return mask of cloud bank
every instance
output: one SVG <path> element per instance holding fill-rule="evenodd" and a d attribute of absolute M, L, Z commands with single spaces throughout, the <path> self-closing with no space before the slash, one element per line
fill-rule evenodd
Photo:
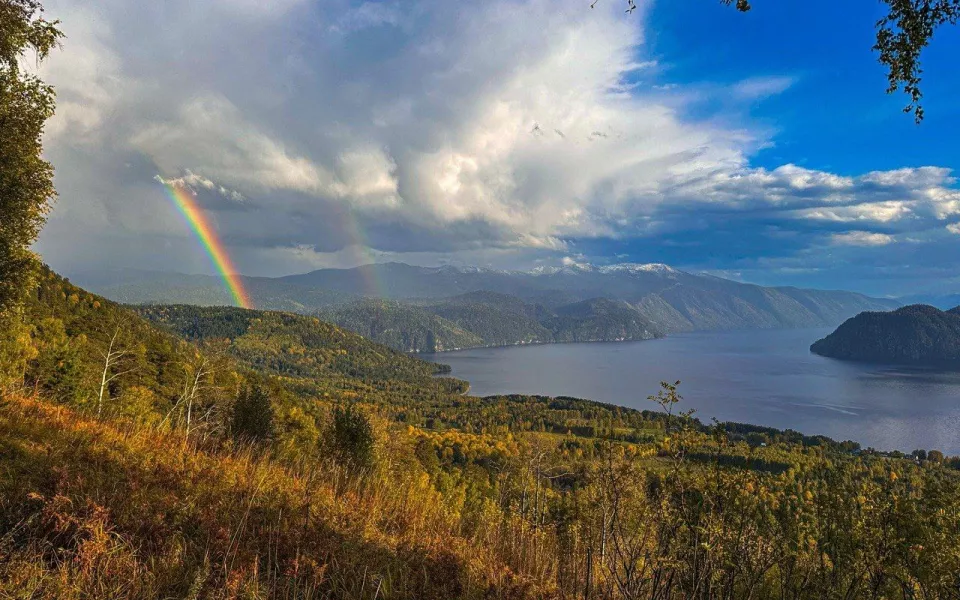
<path fill-rule="evenodd" d="M 920 257 L 955 242 L 960 220 L 960 194 L 950 170 L 931 166 L 847 176 L 788 164 L 773 168 L 751 166 L 750 156 L 775 140 L 763 128 L 720 113 L 694 119 L 689 108 L 704 93 L 671 83 L 645 47 L 645 15 L 624 16 L 618 2 L 601 3 L 592 11 L 582 1 L 496 0 L 480 3 L 307 1 L 169 2 L 57 0 L 47 8 L 68 34 L 64 47 L 41 71 L 58 89 L 59 109 L 47 132 L 47 154 L 56 166 L 60 200 L 38 247 L 53 265 L 73 269 L 101 266 L 206 271 L 205 259 L 155 181 L 156 176 L 193 188 L 244 273 L 278 274 L 372 258 L 432 262 L 446 260 L 520 267 L 577 254 L 599 263 L 619 255 L 717 270 L 811 272 L 837 263 L 894 267 L 882 253 L 909 245 Z M 741 107 L 790 90 L 796 79 L 789 75 L 765 75 L 709 87 L 729 107 Z"/>

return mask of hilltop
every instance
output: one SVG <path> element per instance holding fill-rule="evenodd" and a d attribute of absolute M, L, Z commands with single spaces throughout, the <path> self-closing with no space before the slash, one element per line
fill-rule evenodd
<path fill-rule="evenodd" d="M 889 312 L 865 312 L 846 321 L 828 336 L 811 345 L 811 352 L 834 358 L 864 361 L 934 366 L 960 365 L 960 307 L 944 311 L 928 305 L 911 305 Z"/>

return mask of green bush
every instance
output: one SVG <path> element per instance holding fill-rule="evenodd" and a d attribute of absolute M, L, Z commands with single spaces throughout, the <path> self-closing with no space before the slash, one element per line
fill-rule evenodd
<path fill-rule="evenodd" d="M 231 432 L 235 440 L 245 442 L 266 442 L 272 440 L 274 435 L 274 412 L 270 396 L 258 385 L 253 385 L 242 389 L 234 405 L 231 426 Z"/>
<path fill-rule="evenodd" d="M 369 417 L 358 407 L 349 404 L 343 407 L 339 406 L 334 408 L 326 439 L 330 452 L 331 457 L 354 472 L 369 469 L 374 465 L 375 457 L 375 437 Z"/>

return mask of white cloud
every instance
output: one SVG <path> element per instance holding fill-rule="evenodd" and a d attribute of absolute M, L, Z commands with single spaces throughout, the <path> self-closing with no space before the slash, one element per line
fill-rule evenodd
<path fill-rule="evenodd" d="M 396 174 L 397 166 L 393 159 L 382 149 L 374 149 L 349 151 L 338 156 L 336 166 L 338 178 L 338 183 L 334 185 L 333 190 L 338 196 L 350 199 L 359 204 L 393 207 L 400 202 Z"/>
<path fill-rule="evenodd" d="M 843 246 L 863 246 L 867 247 L 876 246 L 884 246 L 895 242 L 895 239 L 890 235 L 881 233 L 862 231 L 850 231 L 831 235 L 831 240 L 834 245 Z"/>
<path fill-rule="evenodd" d="M 865 203 L 848 206 L 805 209 L 798 212 L 799 216 L 806 219 L 845 223 L 861 221 L 880 223 L 888 223 L 901 220 L 913 213 L 908 203 L 904 201 L 881 201 L 874 203 Z"/>
<path fill-rule="evenodd" d="M 331 190 L 335 182 L 330 174 L 307 158 L 287 151 L 282 142 L 275 140 L 244 120 L 241 111 L 226 98 L 216 95 L 209 95 L 192 99 L 182 107 L 176 120 L 160 122 L 148 125 L 131 139 L 132 146 L 150 157 L 163 172 L 175 172 L 184 168 L 193 168 L 227 184 L 265 191 L 278 190 L 291 190 L 306 193 L 320 193 Z"/>
<path fill-rule="evenodd" d="M 53 52 L 48 60 L 39 69 L 40 76 L 56 83 L 57 93 L 56 114 L 47 125 L 45 133 L 47 142 L 79 144 L 87 140 L 90 135 L 103 127 L 118 99 L 124 95 L 134 83 L 123 78 L 120 72 L 121 61 L 115 49 L 109 46 L 112 35 L 110 23 L 96 13 L 82 9 L 78 6 L 69 6 L 56 11 L 61 27 L 70 34 L 63 42 L 63 50 Z"/>
<path fill-rule="evenodd" d="M 887 171 L 876 171 L 865 174 L 861 179 L 866 183 L 873 183 L 887 187 L 902 187 L 907 188 L 928 187 L 956 183 L 949 168 L 927 166 L 918 168 L 904 168 Z"/>
<path fill-rule="evenodd" d="M 960 223 L 952 223 L 945 226 L 946 230 L 951 233 L 955 234 L 960 235 Z"/>
<path fill-rule="evenodd" d="M 192 189 L 203 188 L 210 191 L 213 191 L 224 197 L 237 202 L 243 202 L 243 195 L 236 191 L 227 188 L 213 181 L 202 176 L 187 170 L 183 176 L 172 178 L 165 178 L 160 175 L 155 176 L 156 180 L 162 183 L 174 186 L 186 186 Z"/>
<path fill-rule="evenodd" d="M 738 82 L 732 86 L 732 91 L 733 95 L 741 99 L 750 100 L 760 99 L 775 95 L 781 94 L 795 84 L 796 80 L 792 77 L 776 76 L 770 77 L 755 77 L 746 79 Z"/>

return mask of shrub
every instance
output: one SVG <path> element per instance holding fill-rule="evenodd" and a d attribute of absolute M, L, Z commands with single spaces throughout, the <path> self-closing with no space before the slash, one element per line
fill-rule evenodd
<path fill-rule="evenodd" d="M 234 405 L 231 426 L 231 432 L 235 440 L 247 442 L 264 442 L 272 440 L 274 433 L 274 412 L 269 395 L 258 385 L 253 385 L 242 389 Z"/>
<path fill-rule="evenodd" d="M 353 471 L 367 470 L 373 466 L 375 457 L 375 437 L 369 417 L 360 409 L 353 405 L 347 405 L 343 407 L 335 407 L 332 416 L 325 441 L 333 458 Z"/>

